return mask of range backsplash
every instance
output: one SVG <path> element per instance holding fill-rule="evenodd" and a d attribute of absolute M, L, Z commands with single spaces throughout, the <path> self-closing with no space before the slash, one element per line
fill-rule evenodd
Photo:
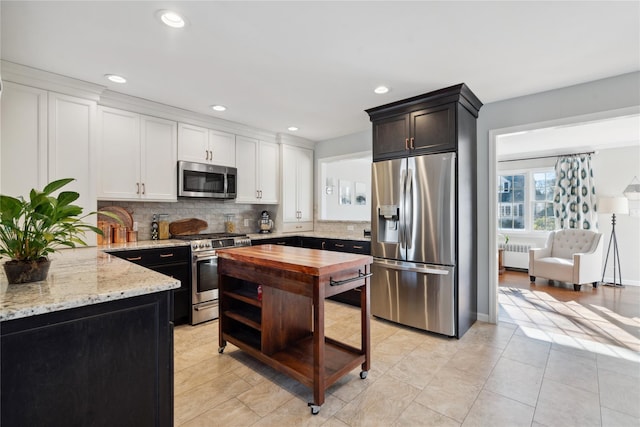
<path fill-rule="evenodd" d="M 208 229 L 201 232 L 225 232 L 225 214 L 235 214 L 236 233 L 256 233 L 258 229 L 258 222 L 262 211 L 267 210 L 274 221 L 278 206 L 270 205 L 236 204 L 231 202 L 191 199 L 185 200 L 181 199 L 177 202 L 136 202 L 114 201 L 98 201 L 98 208 L 109 206 L 120 206 L 126 209 L 132 214 L 134 221 L 138 223 L 138 240 L 151 240 L 151 225 L 153 214 L 168 214 L 169 222 L 187 218 L 198 218 L 204 220 L 208 223 Z M 244 219 L 249 219 L 249 226 L 244 226 Z"/>

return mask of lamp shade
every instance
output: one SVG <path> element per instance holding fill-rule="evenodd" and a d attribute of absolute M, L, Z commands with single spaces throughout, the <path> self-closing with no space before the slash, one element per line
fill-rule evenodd
<path fill-rule="evenodd" d="M 640 198 L 640 182 L 637 177 L 634 177 L 630 184 L 626 187 L 623 193 L 627 199 L 632 200 L 639 200 Z"/>
<path fill-rule="evenodd" d="M 628 199 L 625 197 L 619 196 L 621 197 L 600 197 L 598 200 L 598 204 L 597 208 L 599 213 L 610 214 L 628 214 L 629 210 L 628 203 Z"/>

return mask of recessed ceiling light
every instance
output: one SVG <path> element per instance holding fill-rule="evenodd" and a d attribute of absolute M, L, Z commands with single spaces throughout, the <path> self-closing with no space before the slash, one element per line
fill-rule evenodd
<path fill-rule="evenodd" d="M 225 111 L 226 109 L 226 107 L 222 105 L 213 105 L 211 108 L 216 111 Z"/>
<path fill-rule="evenodd" d="M 169 10 L 162 10 L 158 12 L 161 21 L 166 25 L 173 28 L 183 28 L 186 23 L 185 19 L 177 13 Z"/>
<path fill-rule="evenodd" d="M 112 82 L 117 83 L 126 83 L 127 79 L 123 77 L 118 75 L 112 74 L 106 74 L 105 77 Z"/>
<path fill-rule="evenodd" d="M 298 127 L 292 126 L 288 127 L 288 130 L 291 131 L 297 131 L 298 129 Z"/>
<path fill-rule="evenodd" d="M 385 86 L 379 86 L 375 88 L 374 91 L 377 94 L 384 94 L 388 92 L 389 92 L 389 88 Z"/>

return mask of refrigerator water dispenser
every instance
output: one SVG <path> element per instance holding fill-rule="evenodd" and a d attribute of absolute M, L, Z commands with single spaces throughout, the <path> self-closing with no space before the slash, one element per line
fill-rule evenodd
<path fill-rule="evenodd" d="M 381 205 L 378 209 L 378 242 L 399 242 L 399 207 L 396 205 Z"/>

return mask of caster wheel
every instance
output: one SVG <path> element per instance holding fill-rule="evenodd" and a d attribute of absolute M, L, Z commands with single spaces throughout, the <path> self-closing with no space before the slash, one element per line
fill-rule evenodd
<path fill-rule="evenodd" d="M 224 352 L 225 347 L 223 346 L 224 347 L 219 347 L 218 349 L 218 353 L 221 354 Z"/>
<path fill-rule="evenodd" d="M 368 374 L 368 371 L 361 371 L 360 374 L 360 378 L 362 379 L 366 379 Z"/>
<path fill-rule="evenodd" d="M 320 410 L 320 406 L 316 405 L 312 403 L 308 403 L 308 405 L 310 408 L 311 413 L 312 415 L 316 415 L 318 414 Z"/>

